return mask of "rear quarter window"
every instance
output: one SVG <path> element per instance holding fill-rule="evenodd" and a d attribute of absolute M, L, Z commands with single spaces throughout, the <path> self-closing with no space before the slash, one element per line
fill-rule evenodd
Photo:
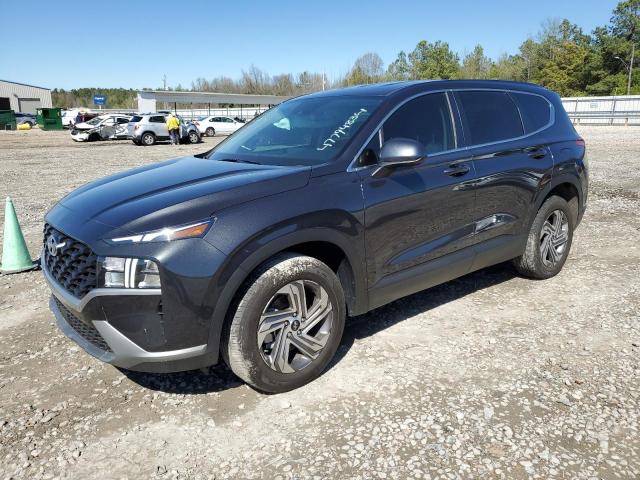
<path fill-rule="evenodd" d="M 130 120 L 129 122 L 132 123 L 137 123 L 141 121 L 143 117 L 141 116 L 133 116 Z"/>
<path fill-rule="evenodd" d="M 461 105 L 465 121 L 465 130 L 472 145 L 478 145 L 502 141 L 522 136 L 524 132 L 522 122 L 516 105 L 507 92 L 499 91 L 462 91 L 456 93 Z"/>
<path fill-rule="evenodd" d="M 531 133 L 541 129 L 549 124 L 551 120 L 551 104 L 545 99 L 538 95 L 511 92 L 511 95 L 518 106 L 526 134 Z"/>
<path fill-rule="evenodd" d="M 153 116 L 149 118 L 149 122 L 152 123 L 164 123 L 165 121 L 165 117 L 163 116 Z"/>

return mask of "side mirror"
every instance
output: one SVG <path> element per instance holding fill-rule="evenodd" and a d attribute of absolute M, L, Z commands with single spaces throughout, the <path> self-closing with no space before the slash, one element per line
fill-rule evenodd
<path fill-rule="evenodd" d="M 419 164 L 426 156 L 426 149 L 421 143 L 415 140 L 407 138 L 392 138 L 383 145 L 379 155 L 380 159 L 377 169 L 371 174 L 375 176 L 380 172 L 396 166 L 406 165 L 407 166 Z"/>

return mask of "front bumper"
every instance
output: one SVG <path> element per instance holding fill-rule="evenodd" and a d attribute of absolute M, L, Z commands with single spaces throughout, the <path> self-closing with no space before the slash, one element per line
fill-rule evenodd
<path fill-rule="evenodd" d="M 72 133 L 71 136 L 73 140 L 79 142 L 88 141 L 90 134 L 87 132 L 80 132 L 76 133 Z"/>
<path fill-rule="evenodd" d="M 42 264 L 44 276 L 52 291 L 49 307 L 54 314 L 58 326 L 64 334 L 97 359 L 121 368 L 149 372 L 167 372 L 182 371 L 206 366 L 212 363 L 205 344 L 173 350 L 157 351 L 148 351 L 133 341 L 110 323 L 105 314 L 105 308 L 101 303 L 108 299 L 112 300 L 127 299 L 134 297 L 160 297 L 161 293 L 159 289 L 140 290 L 107 288 L 96 288 L 79 300 L 62 288 Z M 99 314 L 103 317 L 98 319 Z"/>

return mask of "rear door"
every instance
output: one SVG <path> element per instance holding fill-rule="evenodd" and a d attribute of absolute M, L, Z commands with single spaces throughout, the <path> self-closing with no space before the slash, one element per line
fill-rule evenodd
<path fill-rule="evenodd" d="M 149 118 L 149 128 L 153 131 L 157 138 L 161 140 L 165 140 L 169 138 L 168 130 L 166 124 L 166 117 L 163 115 L 154 115 Z"/>
<path fill-rule="evenodd" d="M 484 244 L 478 248 L 479 256 L 476 260 L 475 268 L 509 259 L 520 254 L 523 247 L 524 236 L 528 231 L 531 207 L 537 191 L 550 181 L 553 163 L 543 132 L 551 120 L 551 105 L 543 97 L 533 94 L 495 90 L 467 90 L 455 92 L 455 97 L 460 110 L 467 145 L 472 153 L 477 176 L 475 213 L 476 219 L 476 242 Z M 521 115 L 520 108 L 527 114 Z"/>
<path fill-rule="evenodd" d="M 365 205 L 365 235 L 370 306 L 374 308 L 387 302 L 464 274 L 471 266 L 473 257 L 472 240 L 475 195 L 472 182 L 475 177 L 473 162 L 466 151 L 458 149 L 458 123 L 446 93 L 438 92 L 424 95 L 407 102 L 387 119 L 380 130 L 371 140 L 358 159 Z M 385 176 L 372 176 L 380 149 L 384 142 L 397 137 L 411 138 L 420 142 L 426 147 L 427 157 L 420 165 L 394 168 Z"/>
<path fill-rule="evenodd" d="M 117 117 L 116 120 L 114 138 L 126 138 L 127 134 L 127 128 L 129 121 L 129 117 Z"/>

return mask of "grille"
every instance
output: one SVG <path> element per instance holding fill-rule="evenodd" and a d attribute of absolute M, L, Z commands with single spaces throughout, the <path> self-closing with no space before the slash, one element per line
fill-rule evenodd
<path fill-rule="evenodd" d="M 76 297 L 81 298 L 96 287 L 96 256 L 88 246 L 65 235 L 46 223 L 44 229 L 44 257 L 47 270 L 56 281 L 67 291 Z M 59 246 L 56 256 L 50 254 L 47 248 L 47 242 L 52 235 Z"/>
<path fill-rule="evenodd" d="M 81 336 L 95 346 L 104 351 L 110 352 L 112 351 L 109 346 L 94 326 L 84 322 L 71 313 L 58 299 L 54 297 L 57 306 L 66 322 Z"/>

